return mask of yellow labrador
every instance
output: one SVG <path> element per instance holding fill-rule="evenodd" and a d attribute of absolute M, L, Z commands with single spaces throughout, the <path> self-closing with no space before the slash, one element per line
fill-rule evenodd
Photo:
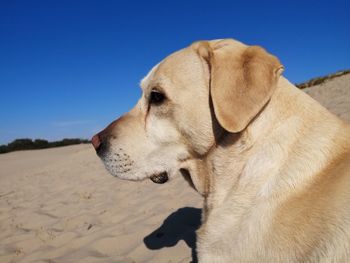
<path fill-rule="evenodd" d="M 104 130 L 91 139 L 98 154 L 111 174 L 123 179 L 138 180 L 149 178 L 158 183 L 163 183 L 174 176 L 184 175 L 204 198 L 202 225 L 197 234 L 197 248 L 199 263 L 234 262 L 350 262 L 350 127 L 281 76 L 283 68 L 278 59 L 259 46 L 248 46 L 238 41 L 228 39 L 198 42 L 171 55 L 153 68 L 141 83 L 143 95 L 131 111 L 112 123 Z"/>

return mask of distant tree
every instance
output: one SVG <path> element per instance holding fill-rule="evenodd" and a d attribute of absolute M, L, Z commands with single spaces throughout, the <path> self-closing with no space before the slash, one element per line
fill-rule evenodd
<path fill-rule="evenodd" d="M 66 138 L 60 141 L 47 142 L 49 141 L 42 139 L 35 139 L 34 141 L 31 139 L 25 138 L 23 139 L 17 139 L 6 145 L 0 145 L 0 154 L 9 152 L 14 151 L 23 150 L 40 149 L 58 147 L 72 145 L 84 143 L 90 143 L 90 141 L 85 139 L 73 138 L 72 139 Z"/>
<path fill-rule="evenodd" d="M 9 151 L 23 150 L 34 149 L 34 144 L 32 140 L 27 138 L 23 138 L 25 139 L 17 139 L 7 145 Z"/>
<path fill-rule="evenodd" d="M 62 140 L 62 143 L 65 145 L 80 144 L 81 142 L 81 140 L 79 139 L 70 139 L 66 138 Z"/>
<path fill-rule="evenodd" d="M 8 149 L 6 145 L 0 145 L 0 154 L 3 153 L 7 153 L 8 151 Z"/>
<path fill-rule="evenodd" d="M 46 140 L 40 139 L 36 139 L 34 142 L 34 148 L 37 149 L 41 149 L 48 148 L 49 146 L 49 142 Z"/>

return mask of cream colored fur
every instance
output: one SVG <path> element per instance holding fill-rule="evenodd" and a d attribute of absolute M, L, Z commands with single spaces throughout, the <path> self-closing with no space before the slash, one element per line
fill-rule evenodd
<path fill-rule="evenodd" d="M 108 170 L 114 175 L 124 179 L 141 180 L 165 171 L 171 178 L 187 171 L 195 188 L 204 198 L 203 223 L 197 234 L 197 250 L 199 263 L 233 262 L 350 262 L 350 127 L 332 114 L 281 76 L 282 67 L 278 60 L 261 48 L 247 46 L 235 40 L 216 40 L 196 43 L 171 55 L 151 70 L 142 82 L 143 96 L 133 110 L 109 126 L 106 131 L 110 147 L 103 160 Z M 165 94 L 166 100 L 160 105 L 149 105 L 149 95 L 154 89 Z"/>

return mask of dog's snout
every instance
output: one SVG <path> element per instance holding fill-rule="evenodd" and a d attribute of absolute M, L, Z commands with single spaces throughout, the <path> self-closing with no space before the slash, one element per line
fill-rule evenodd
<path fill-rule="evenodd" d="M 92 137 L 91 142 L 96 151 L 96 152 L 99 156 L 103 155 L 103 151 L 104 153 L 107 148 L 106 146 L 108 143 L 107 144 L 107 139 L 102 133 L 98 133 Z"/>
<path fill-rule="evenodd" d="M 111 138 L 116 138 L 114 129 L 116 125 L 117 121 L 114 121 L 103 130 L 98 133 L 92 137 L 91 142 L 98 155 L 101 156 L 107 151 L 108 147 L 110 142 L 109 142 Z"/>
<path fill-rule="evenodd" d="M 97 134 L 93 136 L 91 140 L 91 142 L 96 151 L 97 151 L 98 147 L 99 148 L 101 144 L 101 142 L 99 134 Z"/>
<path fill-rule="evenodd" d="M 102 157 L 107 150 L 109 148 L 107 147 L 109 143 L 108 142 L 108 138 L 107 138 L 100 133 L 95 135 L 94 135 L 91 140 L 92 144 L 95 149 L 98 156 Z"/>

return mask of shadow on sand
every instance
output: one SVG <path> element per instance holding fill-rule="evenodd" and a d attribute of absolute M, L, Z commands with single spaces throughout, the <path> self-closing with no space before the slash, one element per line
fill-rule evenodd
<path fill-rule="evenodd" d="M 188 207 L 184 207 L 179 209 L 168 216 L 160 227 L 145 237 L 144 240 L 146 247 L 152 250 L 157 250 L 166 247 L 171 247 L 176 245 L 180 240 L 184 240 L 192 252 L 192 263 L 197 263 L 196 246 L 196 236 L 195 231 L 199 228 L 201 221 L 201 209 Z"/>

